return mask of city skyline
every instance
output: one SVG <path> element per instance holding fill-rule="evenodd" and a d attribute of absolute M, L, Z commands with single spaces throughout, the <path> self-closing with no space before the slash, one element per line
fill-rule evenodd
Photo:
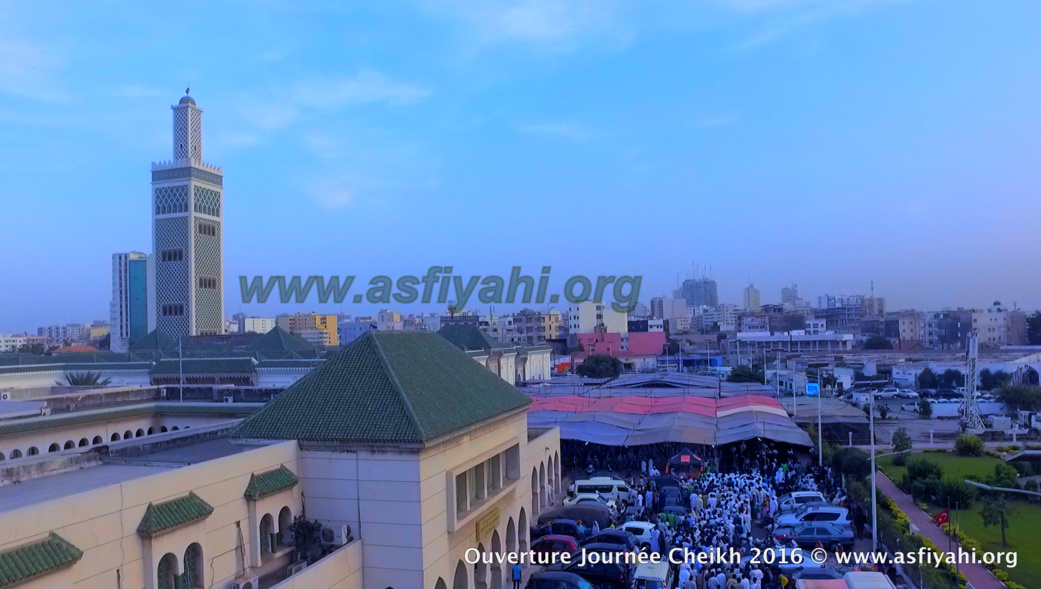
<path fill-rule="evenodd" d="M 721 302 L 739 303 L 750 274 L 766 303 L 779 301 L 781 287 L 796 282 L 807 301 L 825 293 L 868 294 L 871 280 L 890 308 L 985 307 L 995 300 L 1026 309 L 1041 308 L 1041 294 L 1020 256 L 1040 243 L 1025 220 L 1041 212 L 1037 193 L 1041 118 L 1024 100 L 1038 92 L 1039 43 L 1029 35 L 1039 7 L 1009 2 L 1000 13 L 971 5 L 868 2 L 839 9 L 829 2 L 721 2 L 680 14 L 669 24 L 622 2 L 551 12 L 544 1 L 525 3 L 526 14 L 491 8 L 472 13 L 422 4 L 395 11 L 373 6 L 346 12 L 271 6 L 235 23 L 216 51 L 203 48 L 217 26 L 201 16 L 173 15 L 170 31 L 139 33 L 117 29 L 103 47 L 90 34 L 96 19 L 113 17 L 70 6 L 40 16 L 9 4 L 0 67 L 0 147 L 10 180 L 4 198 L 10 242 L 27 245 L 20 255 L 9 249 L 0 290 L 0 332 L 22 332 L 43 325 L 106 318 L 111 296 L 111 254 L 151 248 L 147 164 L 169 149 L 169 107 L 189 82 L 207 110 L 207 157 L 228 169 L 224 314 L 327 310 L 315 304 L 257 307 L 238 304 L 237 276 L 267 274 L 409 274 L 433 264 L 452 264 L 458 274 L 503 274 L 511 265 L 554 266 L 554 275 L 643 274 L 642 301 L 673 291 L 691 263 L 712 264 Z M 1002 35 L 977 38 L 970 49 L 951 34 L 1001 19 Z M 149 18 L 151 7 L 129 7 L 114 19 Z M 374 313 L 380 305 L 343 305 L 346 313 Z M 221 23 L 229 7 L 199 11 Z M 398 311 L 419 313 L 435 307 L 394 305 Z M 113 49 L 132 41 L 140 47 L 131 55 Z M 322 25 L 305 18 L 327 11 Z M 250 38 L 257 29 L 273 39 Z"/>

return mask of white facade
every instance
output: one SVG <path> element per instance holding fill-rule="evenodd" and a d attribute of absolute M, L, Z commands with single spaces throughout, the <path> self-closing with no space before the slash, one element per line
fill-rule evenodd
<path fill-rule="evenodd" d="M 980 344 L 992 346 L 1003 346 L 1008 344 L 1010 317 L 1008 308 L 1001 306 L 1000 301 L 995 301 L 993 305 L 984 310 L 972 310 L 972 327 L 976 330 Z"/>
<path fill-rule="evenodd" d="M 245 333 L 251 333 L 266 334 L 276 327 L 276 321 L 274 318 L 260 317 L 246 317 L 242 322 L 242 331 Z"/>
<path fill-rule="evenodd" d="M 586 301 L 581 303 L 574 303 L 568 306 L 568 326 L 570 334 L 591 333 L 602 332 L 628 334 L 628 313 L 613 311 L 609 303 Z"/>
<path fill-rule="evenodd" d="M 69 324 L 44 326 L 38 329 L 38 335 L 44 337 L 47 345 L 64 345 L 65 341 L 73 344 L 89 342 L 91 326 L 86 324 L 74 323 Z"/>
<path fill-rule="evenodd" d="M 16 352 L 20 348 L 28 344 L 29 336 L 25 334 L 20 335 L 12 334 L 0 334 L 0 352 Z"/>
<path fill-rule="evenodd" d="M 152 196 L 153 252 L 155 264 L 156 327 L 169 336 L 220 334 L 224 332 L 223 289 L 223 178 L 221 168 L 204 163 L 202 149 L 202 110 L 196 106 L 194 99 L 186 95 L 173 108 L 173 160 L 152 164 Z"/>
<path fill-rule="evenodd" d="M 757 312 L 761 309 L 761 298 L 760 291 L 755 288 L 753 284 L 749 284 L 743 291 L 743 308 L 748 311 Z"/>

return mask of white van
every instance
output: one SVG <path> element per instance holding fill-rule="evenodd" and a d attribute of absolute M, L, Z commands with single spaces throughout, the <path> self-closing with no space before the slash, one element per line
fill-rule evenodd
<path fill-rule="evenodd" d="M 779 503 L 779 508 L 780 512 L 790 512 L 795 510 L 804 505 L 821 504 L 828 504 L 824 497 L 820 492 L 812 491 L 796 491 L 780 498 Z"/>
<path fill-rule="evenodd" d="M 657 563 L 647 563 L 639 564 L 633 577 L 635 585 L 635 589 L 669 589 L 673 586 L 672 581 L 672 571 L 668 562 L 659 562 Z"/>
<path fill-rule="evenodd" d="M 599 479 L 591 480 L 579 480 L 574 483 L 574 491 L 573 495 L 579 495 L 588 493 L 595 494 L 599 492 L 601 496 L 614 501 L 618 505 L 630 503 L 630 490 L 627 483 L 619 480 Z"/>

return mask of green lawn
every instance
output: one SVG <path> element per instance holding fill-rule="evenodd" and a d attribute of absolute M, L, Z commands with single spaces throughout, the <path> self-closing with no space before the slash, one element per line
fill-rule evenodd
<path fill-rule="evenodd" d="M 979 514 L 980 501 L 970 510 L 951 510 L 951 519 L 966 535 L 979 541 L 985 550 L 997 552 L 1014 551 L 1018 553 L 1017 568 L 999 567 L 1008 572 L 1012 580 L 1028 588 L 1041 586 L 1038 582 L 1041 576 L 1041 505 L 1017 501 L 1009 518 L 1010 523 L 1007 533 L 1009 548 L 1001 548 L 1001 532 L 998 526 L 985 527 Z M 968 474 L 975 474 L 983 478 L 993 473 L 994 465 L 1003 461 L 992 457 L 962 457 L 949 453 L 921 453 L 914 456 L 928 459 L 941 465 L 948 480 L 963 480 Z M 879 468 L 896 483 L 900 482 L 906 469 L 892 464 L 892 456 L 876 460 Z M 932 516 L 942 510 L 942 506 L 930 506 L 929 512 Z"/>
<path fill-rule="evenodd" d="M 983 479 L 993 473 L 995 465 L 1002 462 L 1000 459 L 987 456 L 975 457 L 966 457 L 958 456 L 952 453 L 914 453 L 914 457 L 927 459 L 940 465 L 943 469 L 945 478 L 953 480 L 963 480 L 967 475 L 975 474 Z M 894 465 L 892 461 L 894 457 L 889 456 L 877 459 L 877 465 L 890 479 L 899 484 L 902 479 L 906 469 L 901 466 Z"/>

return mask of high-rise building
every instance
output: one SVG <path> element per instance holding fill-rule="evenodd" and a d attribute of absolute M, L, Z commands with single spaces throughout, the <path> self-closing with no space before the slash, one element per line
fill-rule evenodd
<path fill-rule="evenodd" d="M 688 279 L 683 282 L 681 288 L 683 297 L 686 301 L 687 307 L 697 308 L 703 306 L 715 308 L 718 304 L 717 284 L 715 280 L 707 277 L 696 279 Z"/>
<path fill-rule="evenodd" d="M 790 287 L 788 286 L 782 287 L 781 292 L 781 303 L 795 305 L 799 298 L 797 284 L 793 283 Z"/>
<path fill-rule="evenodd" d="M 239 323 L 241 333 L 251 333 L 266 334 L 276 327 L 276 322 L 274 318 L 262 317 L 243 317 Z"/>
<path fill-rule="evenodd" d="M 224 332 L 223 292 L 223 177 L 221 168 L 203 163 L 202 110 L 198 108 L 194 99 L 186 94 L 173 109 L 173 160 L 152 163 L 153 251 L 155 269 L 155 301 L 156 327 L 169 336 L 217 334 Z"/>
<path fill-rule="evenodd" d="M 761 300 L 760 291 L 754 287 L 754 284 L 749 284 L 743 291 L 743 308 L 748 311 L 755 313 L 759 312 L 761 305 Z"/>
<path fill-rule="evenodd" d="M 299 313 L 291 315 L 281 315 L 277 317 L 277 325 L 283 329 L 292 333 L 316 345 L 323 346 L 340 346 L 340 339 L 337 315 L 324 315 L 313 313 Z"/>
<path fill-rule="evenodd" d="M 149 289 L 153 267 L 151 256 L 138 252 L 112 254 L 112 299 L 110 305 L 110 349 L 114 352 L 126 352 L 131 344 L 144 338 L 155 327 L 155 316 Z"/>

